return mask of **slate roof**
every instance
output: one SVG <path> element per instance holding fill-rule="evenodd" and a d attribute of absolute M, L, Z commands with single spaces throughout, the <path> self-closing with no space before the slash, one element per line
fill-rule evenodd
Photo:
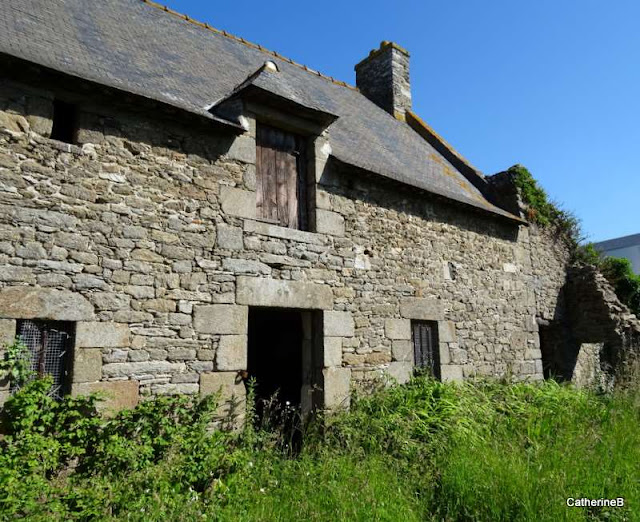
<path fill-rule="evenodd" d="M 595 248 L 600 251 L 608 251 L 620 249 L 635 246 L 640 246 L 640 234 L 635 234 L 594 243 Z"/>
<path fill-rule="evenodd" d="M 0 52 L 42 65 L 61 72 L 157 100 L 212 119 L 206 108 L 231 93 L 267 60 L 273 60 L 295 94 L 297 103 L 339 116 L 329 127 L 332 155 L 340 161 L 472 206 L 519 221 L 517 217 L 489 203 L 480 190 L 468 181 L 465 176 L 404 122 L 399 121 L 377 106 L 354 88 L 330 79 L 240 39 L 162 10 L 150 2 L 138 0 L 0 0 Z"/>

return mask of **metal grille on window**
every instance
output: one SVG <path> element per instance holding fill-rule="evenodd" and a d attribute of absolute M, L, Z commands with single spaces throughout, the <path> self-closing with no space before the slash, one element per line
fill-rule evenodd
<path fill-rule="evenodd" d="M 68 363 L 71 346 L 72 324 L 64 322 L 29 320 L 23 320 L 18 323 L 17 332 L 23 343 L 28 347 L 31 361 L 31 369 L 36 376 L 43 377 L 49 374 L 53 379 L 53 386 L 50 393 L 57 398 L 61 398 L 67 390 L 69 370 Z"/>
<path fill-rule="evenodd" d="M 439 345 L 437 335 L 437 323 L 429 321 L 412 321 L 412 334 L 414 349 L 414 356 L 415 366 L 429 370 L 434 377 L 440 379 Z"/>

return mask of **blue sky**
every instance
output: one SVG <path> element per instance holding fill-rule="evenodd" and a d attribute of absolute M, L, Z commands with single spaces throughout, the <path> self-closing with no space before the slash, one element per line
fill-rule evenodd
<path fill-rule="evenodd" d="M 530 2 L 463 0 L 449 2 L 389 0 L 303 2 L 290 0 L 218 2 L 199 0 L 164 0 L 171 8 L 262 45 L 331 76 L 355 84 L 354 65 L 382 40 L 392 40 L 410 50 L 413 109 L 484 174 L 492 174 L 519 162 L 528 167 L 552 198 L 581 217 L 588 239 L 596 241 L 640 232 L 640 167 L 636 153 L 640 147 L 640 3 L 635 0 L 596 1 L 592 0 L 538 0 Z"/>

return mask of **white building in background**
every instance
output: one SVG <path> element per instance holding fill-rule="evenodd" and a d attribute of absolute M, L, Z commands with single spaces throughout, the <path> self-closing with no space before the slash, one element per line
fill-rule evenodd
<path fill-rule="evenodd" d="M 623 258 L 628 258 L 633 267 L 634 272 L 640 274 L 640 234 L 635 234 L 627 236 L 595 243 L 594 245 L 597 250 L 607 256 Z"/>

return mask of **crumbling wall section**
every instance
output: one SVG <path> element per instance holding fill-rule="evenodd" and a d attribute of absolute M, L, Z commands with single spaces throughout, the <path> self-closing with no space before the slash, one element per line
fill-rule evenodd
<path fill-rule="evenodd" d="M 640 321 L 617 297 L 613 288 L 602 274 L 593 265 L 576 264 L 568 271 L 566 289 L 568 318 L 573 338 L 581 347 L 575 358 L 579 371 L 576 378 L 579 382 L 583 376 L 588 375 L 578 384 L 601 384 L 607 387 L 611 386 L 619 374 L 624 371 L 624 366 L 636 355 L 640 353 Z M 590 366 L 594 366 L 592 370 L 586 370 Z"/>

